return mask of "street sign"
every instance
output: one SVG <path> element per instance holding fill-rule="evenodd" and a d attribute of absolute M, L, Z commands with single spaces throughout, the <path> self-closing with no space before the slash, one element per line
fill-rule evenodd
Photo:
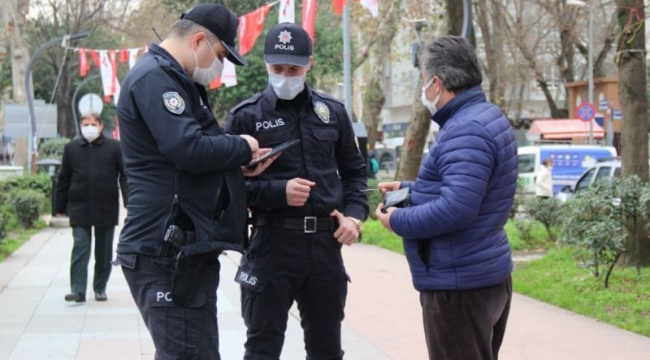
<path fill-rule="evenodd" d="M 622 112 L 619 110 L 614 110 L 612 116 L 613 120 L 621 120 L 622 118 Z"/>
<path fill-rule="evenodd" d="M 595 118 L 596 112 L 595 108 L 592 103 L 585 102 L 581 104 L 576 108 L 576 116 L 583 121 L 587 122 L 591 121 Z"/>
<path fill-rule="evenodd" d="M 78 106 L 79 111 L 82 115 L 90 112 L 94 112 L 100 114 L 103 108 L 103 103 L 101 98 L 96 94 L 92 93 L 88 93 L 83 96 L 79 101 Z"/>
<path fill-rule="evenodd" d="M 600 103 L 599 110 L 607 110 L 608 106 L 608 104 L 607 100 L 601 100 Z"/>

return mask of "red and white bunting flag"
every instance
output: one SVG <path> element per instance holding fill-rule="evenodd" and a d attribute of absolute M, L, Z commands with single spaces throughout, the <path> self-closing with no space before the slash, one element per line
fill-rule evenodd
<path fill-rule="evenodd" d="M 119 82 L 117 81 L 116 70 L 116 55 L 114 50 L 108 51 L 104 50 L 100 50 L 99 53 L 101 76 L 105 100 L 111 96 L 113 96 L 116 104 L 120 89 Z"/>
<path fill-rule="evenodd" d="M 236 69 L 235 65 L 231 62 L 225 58 L 224 63 L 224 67 L 221 79 L 222 84 L 228 87 L 234 86 L 238 84 L 237 79 L 236 73 Z"/>
<path fill-rule="evenodd" d="M 295 4 L 294 0 L 280 0 L 279 19 L 279 23 L 289 22 L 291 23 L 295 23 Z"/>
<path fill-rule="evenodd" d="M 119 119 L 116 115 L 114 123 L 114 127 L 111 136 L 112 138 L 119 141 L 120 139 L 119 120 Z"/>
<path fill-rule="evenodd" d="M 229 87 L 234 86 L 238 84 L 236 74 L 236 69 L 235 65 L 231 62 L 225 58 L 224 62 L 224 66 L 223 71 L 221 76 L 214 79 L 209 85 L 209 89 L 212 90 L 216 89 L 222 86 Z"/>
<path fill-rule="evenodd" d="M 87 56 L 86 55 L 87 49 L 81 47 L 78 51 L 79 55 L 79 65 L 80 77 L 85 77 L 90 69 L 90 65 L 88 62 Z"/>
<path fill-rule="evenodd" d="M 211 90 L 213 90 L 218 88 L 221 87 L 222 83 L 221 82 L 221 77 L 216 77 L 211 83 L 210 81 L 209 88 Z"/>
<path fill-rule="evenodd" d="M 315 30 L 316 12 L 316 4 L 317 0 L 304 0 L 303 3 L 302 20 L 303 18 L 302 26 L 306 31 L 309 35 L 312 41 L 312 45 L 314 45 Z"/>
<path fill-rule="evenodd" d="M 111 50 L 109 53 L 109 56 L 111 63 L 113 77 L 111 85 L 113 93 L 112 93 L 115 105 L 117 105 L 118 100 L 120 91 L 120 86 L 119 82 L 117 78 L 117 70 L 116 55 L 117 55 L 115 50 Z"/>
<path fill-rule="evenodd" d="M 94 64 L 95 64 L 95 66 L 99 68 L 101 67 L 100 60 L 98 53 L 96 50 L 91 49 L 87 51 L 90 53 L 90 54 Z"/>
<path fill-rule="evenodd" d="M 346 3 L 346 0 L 332 0 L 332 5 L 334 9 L 334 11 L 337 16 L 341 16 L 343 11 L 343 8 Z"/>
<path fill-rule="evenodd" d="M 122 63 L 126 63 L 128 60 L 128 50 L 126 49 L 120 49 L 119 52 L 119 62 Z"/>
<path fill-rule="evenodd" d="M 245 14 L 238 19 L 240 20 L 238 29 L 239 41 L 239 51 L 242 56 L 249 52 L 253 47 L 257 39 L 263 31 L 265 19 L 270 9 L 270 5 L 266 5 L 252 12 Z"/>
<path fill-rule="evenodd" d="M 370 11 L 373 17 L 377 17 L 379 12 L 379 7 L 378 0 L 360 0 L 360 4 L 364 7 Z"/>
<path fill-rule="evenodd" d="M 129 65 L 129 69 L 133 68 L 134 64 L 135 65 L 140 49 L 138 48 L 133 48 L 128 50 Z"/>

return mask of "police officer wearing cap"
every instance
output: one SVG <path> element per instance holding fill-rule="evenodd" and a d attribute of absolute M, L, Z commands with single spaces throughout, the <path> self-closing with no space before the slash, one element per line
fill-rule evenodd
<path fill-rule="evenodd" d="M 342 104 L 329 96 L 313 90 L 305 82 L 305 77 L 312 64 L 312 45 L 309 36 L 299 25 L 284 23 L 273 27 L 266 36 L 264 56 L 268 71 L 270 87 L 232 109 L 225 131 L 253 135 L 263 147 L 273 147 L 288 140 L 301 139 L 301 143 L 285 150 L 262 175 L 250 178 L 247 184 L 248 204 L 252 211 L 252 230 L 249 247 L 242 260 L 236 279 L 241 286 L 242 315 L 248 329 L 244 360 L 280 359 L 289 311 L 295 299 L 300 313 L 308 359 L 342 359 L 341 330 L 348 283 L 340 248 L 358 241 L 368 212 L 366 190 L 366 167 L 357 145 L 350 120 Z"/>
<path fill-rule="evenodd" d="M 258 175 L 271 160 L 254 167 L 241 168 L 265 151 L 252 136 L 225 135 L 211 112 L 205 87 L 221 73 L 224 57 L 237 65 L 247 64 L 234 49 L 238 20 L 230 10 L 218 4 L 200 4 L 183 14 L 160 45 L 152 44 L 125 78 L 118 103 L 118 114 L 121 121 L 122 151 L 130 192 L 126 219 L 117 250 L 117 262 L 121 265 L 133 297 L 150 332 L 156 349 L 156 359 L 219 359 L 216 298 L 220 266 L 217 257 L 222 250 L 241 250 L 246 234 L 246 212 L 244 175 Z"/>

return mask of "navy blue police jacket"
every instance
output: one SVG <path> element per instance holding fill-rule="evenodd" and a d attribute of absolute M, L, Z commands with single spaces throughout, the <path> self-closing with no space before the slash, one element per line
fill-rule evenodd
<path fill-rule="evenodd" d="M 117 250 L 119 254 L 138 254 L 159 255 L 164 233 L 170 222 L 170 212 L 175 201 L 189 218 L 196 235 L 196 243 L 183 246 L 183 252 L 188 255 L 224 250 L 241 250 L 246 231 L 245 183 L 240 168 L 251 160 L 252 155 L 247 141 L 239 136 L 226 135 L 209 109 L 205 87 L 195 83 L 170 53 L 153 43 L 124 79 L 118 104 L 123 159 L 129 187 L 129 200 L 126 219 Z"/>
<path fill-rule="evenodd" d="M 255 215 L 280 216 L 297 218 L 307 216 L 327 217 L 336 209 L 347 215 L 364 221 L 369 213 L 366 193 L 362 191 L 367 188 L 366 166 L 358 147 L 352 125 L 343 105 L 337 100 L 321 93 L 314 91 L 305 84 L 305 90 L 294 99 L 289 101 L 278 99 L 273 89 L 269 87 L 233 108 L 226 124 L 226 131 L 238 134 L 249 134 L 257 139 L 261 148 L 272 147 L 291 139 L 301 139 L 300 143 L 284 151 L 263 173 L 247 182 L 247 203 Z M 287 206 L 286 185 L 289 180 L 297 177 L 309 180 L 317 184 L 311 188 L 309 199 L 302 207 Z"/>

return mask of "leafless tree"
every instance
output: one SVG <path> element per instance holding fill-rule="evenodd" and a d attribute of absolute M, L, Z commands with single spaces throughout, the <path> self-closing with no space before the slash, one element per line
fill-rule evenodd
<path fill-rule="evenodd" d="M 645 13 L 643 0 L 617 0 L 617 17 L 620 29 L 615 59 L 619 72 L 619 98 L 624 119 L 621 132 L 622 172 L 623 176 L 637 175 L 646 183 L 649 179 L 648 152 L 648 133 L 649 129 L 646 74 Z M 628 237 L 628 248 L 632 251 L 631 258 L 635 260 L 638 265 L 650 265 L 650 242 L 644 230 L 644 226 L 635 226 L 639 231 Z"/>

